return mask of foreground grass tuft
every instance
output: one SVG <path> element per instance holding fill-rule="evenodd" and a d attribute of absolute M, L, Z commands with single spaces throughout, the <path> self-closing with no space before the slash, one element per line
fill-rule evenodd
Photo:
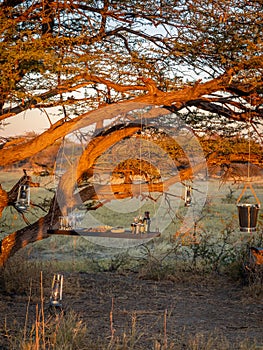
<path fill-rule="evenodd" d="M 34 324 L 28 329 L 21 330 L 19 334 L 15 335 L 9 334 L 11 331 L 6 331 L 5 335 L 8 340 L 8 349 L 13 350 L 33 350 L 37 349 L 42 350 L 50 349 L 63 350 L 86 349 L 85 334 L 86 336 L 86 327 L 84 324 L 74 312 L 71 311 L 67 314 L 62 314 L 55 317 L 50 317 L 46 320 L 41 320 L 40 316 L 37 316 Z"/>

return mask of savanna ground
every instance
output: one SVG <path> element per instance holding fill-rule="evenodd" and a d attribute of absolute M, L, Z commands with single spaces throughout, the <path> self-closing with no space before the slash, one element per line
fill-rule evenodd
<path fill-rule="evenodd" d="M 68 272 L 64 274 L 65 280 L 63 306 L 65 314 L 58 320 L 51 316 L 48 308 L 50 291 L 47 284 L 49 273 L 42 275 L 45 280 L 43 290 L 44 300 L 41 304 L 41 291 L 36 282 L 28 279 L 28 292 L 21 293 L 21 285 L 25 286 L 25 281 L 17 286 L 17 293 L 11 286 L 7 287 L 10 293 L 1 292 L 1 349 L 35 349 L 35 347 L 27 347 L 23 344 L 36 343 L 36 328 L 41 339 L 42 326 L 41 319 L 45 314 L 45 333 L 59 333 L 56 338 L 62 337 L 54 347 L 47 344 L 46 348 L 65 349 L 251 349 L 263 349 L 262 334 L 263 327 L 262 312 L 262 291 L 257 290 L 258 286 L 246 286 L 226 275 L 211 274 L 207 275 L 188 273 L 182 273 L 167 275 L 165 280 L 156 281 L 142 273 L 108 272 L 91 273 L 83 272 Z"/>
<path fill-rule="evenodd" d="M 263 349 L 263 305 L 262 298 L 263 294 L 262 279 L 258 278 L 244 282 L 242 271 L 242 264 L 249 237 L 239 232 L 236 225 L 237 218 L 232 209 L 240 190 L 228 184 L 219 190 L 218 184 L 213 184 L 209 192 L 209 199 L 203 211 L 203 218 L 200 227 L 201 232 L 199 245 L 170 239 L 176 229 L 170 227 L 166 236 L 151 241 L 138 247 L 120 248 L 100 246 L 82 238 L 52 237 L 44 241 L 35 243 L 23 249 L 11 258 L 1 276 L 0 321 L 0 349 L 160 349 Z M 64 277 L 63 300 L 63 312 L 56 316 L 50 313 L 49 302 L 53 273 L 62 273 Z M 9 209 L 4 213 L 1 223 L 2 235 L 22 224 L 14 211 Z M 261 215 L 259 230 L 253 239 L 256 246 L 262 243 Z M 257 192 L 262 202 L 262 186 L 257 184 Z M 32 210 L 32 217 L 37 214 Z M 103 216 L 103 212 L 97 214 Z"/>

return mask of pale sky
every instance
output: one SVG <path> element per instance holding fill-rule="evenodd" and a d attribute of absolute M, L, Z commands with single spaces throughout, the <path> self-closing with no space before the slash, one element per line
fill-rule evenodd
<path fill-rule="evenodd" d="M 17 115 L 13 117 L 6 119 L 9 124 L 5 126 L 0 126 L 0 136 L 5 137 L 17 135 L 22 135 L 28 132 L 33 131 L 37 133 L 41 133 L 50 126 L 48 119 L 45 113 L 37 109 L 31 109 L 33 110 L 28 110 Z M 49 116 L 52 122 L 54 123 L 63 116 L 59 115 L 57 109 L 56 110 L 57 116 L 55 113 L 51 113 L 49 108 Z"/>

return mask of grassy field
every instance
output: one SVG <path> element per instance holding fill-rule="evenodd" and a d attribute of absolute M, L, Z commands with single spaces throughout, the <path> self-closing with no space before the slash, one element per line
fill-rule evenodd
<path fill-rule="evenodd" d="M 261 317 L 256 306 L 261 299 L 263 291 L 262 276 L 250 279 L 241 297 L 244 301 L 240 302 L 240 281 L 243 281 L 242 269 L 248 244 L 262 245 L 262 214 L 260 213 L 257 233 L 251 234 L 242 233 L 239 229 L 236 201 L 243 186 L 227 183 L 222 185 L 216 180 L 210 178 L 204 203 L 200 206 L 198 192 L 204 189 L 204 183 L 200 182 L 193 194 L 193 204 L 191 209 L 184 207 L 182 186 L 178 184 L 175 190 L 179 194 L 168 201 L 161 199 L 155 202 L 146 199 L 142 202 L 125 200 L 105 206 L 84 217 L 82 225 L 88 227 L 98 224 L 128 227 L 134 218 L 148 209 L 151 213 L 153 227 L 165 222 L 161 237 L 142 244 L 133 244 L 123 239 L 115 239 L 91 241 L 82 237 L 54 236 L 23 248 L 9 260 L 1 278 L 5 294 L 0 303 L 0 311 L 5 318 L 0 326 L 0 333 L 4 335 L 2 341 L 6 349 L 56 349 L 137 350 L 141 349 L 166 350 L 237 350 L 263 350 L 257 327 L 252 328 L 257 314 L 257 320 Z M 69 311 L 58 318 L 51 317 L 47 309 L 51 281 L 53 273 L 65 273 L 65 296 Z M 31 192 L 32 202 L 47 207 L 52 196 L 55 183 L 51 177 L 33 179 L 40 182 L 40 188 L 33 188 Z M 25 226 L 21 216 L 12 208 L 5 208 L 0 223 L 1 237 Z M 185 325 L 177 329 L 179 320 L 185 317 L 186 305 L 191 302 L 197 313 L 198 322 L 191 323 L 192 331 L 186 329 L 193 317 L 191 309 Z M 22 174 L 0 173 L 0 180 L 4 189 L 9 190 Z M 123 332 L 123 318 L 117 324 L 118 307 L 107 305 L 115 299 L 123 303 L 124 313 L 129 319 Z M 234 321 L 248 319 L 249 314 L 252 332 L 244 334 L 242 339 L 238 338 L 238 333 L 243 334 Z M 26 214 L 29 221 L 33 222 L 43 215 L 43 210 L 32 206 Z M 217 305 L 218 323 L 223 329 L 219 330 L 213 329 L 214 318 L 210 319 Z M 254 187 L 259 198 L 263 203 L 263 184 L 257 183 Z M 199 319 L 201 310 L 207 319 L 203 329 L 198 331 Z M 220 321 L 233 318 L 229 329 Z M 222 297 L 226 302 L 226 308 L 220 308 Z M 187 235 L 181 228 L 188 225 Z M 234 337 L 231 330 L 232 325 L 236 328 Z M 173 311 L 169 311 L 172 304 L 176 305 Z M 115 334 L 115 327 L 121 332 Z M 248 193 L 248 201 L 253 197 Z M 138 312 L 138 302 L 142 304 Z"/>
<path fill-rule="evenodd" d="M 231 251 L 237 247 L 242 247 L 251 240 L 257 244 L 261 243 L 262 212 L 259 216 L 258 232 L 253 235 L 239 232 L 238 215 L 236 205 L 236 201 L 242 190 L 243 184 L 234 184 L 230 182 L 223 184 L 214 179 L 210 179 L 206 182 L 200 181 L 195 183 L 191 207 L 186 208 L 182 199 L 184 192 L 183 186 L 178 183 L 172 192 L 177 196 L 163 196 L 155 201 L 148 199 L 127 199 L 120 201 L 114 201 L 90 213 L 86 213 L 82 221 L 82 227 L 93 227 L 97 225 L 107 225 L 115 227 L 124 227 L 128 229 L 135 216 L 137 217 L 145 211 L 150 211 L 152 220 L 151 226 L 153 230 L 160 227 L 161 237 L 147 244 L 149 248 L 161 254 L 170 249 L 171 241 L 182 250 L 189 249 L 191 257 L 197 249 L 193 238 L 200 246 L 204 245 L 211 250 L 211 254 L 221 254 L 222 249 Z M 69 259 L 82 260 L 93 255 L 97 259 L 108 259 L 113 256 L 123 254 L 140 255 L 143 248 L 133 241 L 120 239 L 88 239 L 81 237 L 52 237 L 41 242 L 37 242 L 26 248 L 32 256 L 45 259 L 65 260 Z M 56 184 L 53 177 L 40 177 L 32 177 L 35 182 L 40 182 L 40 187 L 31 189 L 31 201 L 47 209 Z M 21 216 L 14 208 L 9 207 L 4 210 L 0 223 L 0 238 L 26 225 Z M 4 189 L 9 190 L 20 177 L 21 173 L 7 173 L 1 172 L 0 181 Z M 33 205 L 26 214 L 27 219 L 32 223 L 45 213 Z M 254 188 L 261 202 L 263 202 L 263 184 L 255 183 Z M 246 195 L 248 201 L 254 202 L 253 194 L 248 191 Z M 151 196 L 157 198 L 157 193 Z"/>

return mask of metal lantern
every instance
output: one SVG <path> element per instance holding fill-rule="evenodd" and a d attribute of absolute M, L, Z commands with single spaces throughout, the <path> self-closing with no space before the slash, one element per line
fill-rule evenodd
<path fill-rule="evenodd" d="M 62 309 L 62 299 L 63 281 L 63 275 L 59 274 L 55 274 L 53 278 L 51 290 L 50 302 L 50 306 L 53 307 Z"/>
<path fill-rule="evenodd" d="M 185 206 L 188 207 L 191 205 L 192 199 L 192 187 L 188 185 L 189 186 L 185 186 Z"/>
<path fill-rule="evenodd" d="M 15 204 L 15 208 L 19 211 L 26 211 L 30 205 L 30 189 L 29 185 L 20 185 L 18 191 L 17 199 Z"/>

